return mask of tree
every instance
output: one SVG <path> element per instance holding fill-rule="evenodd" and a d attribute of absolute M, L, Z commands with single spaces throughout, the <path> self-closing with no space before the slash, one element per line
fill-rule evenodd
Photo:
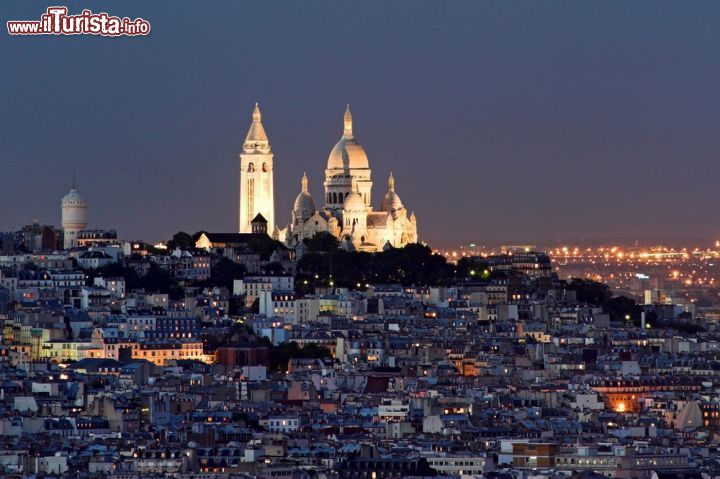
<path fill-rule="evenodd" d="M 576 292 L 577 300 L 581 303 L 600 306 L 606 305 L 612 296 L 610 289 L 606 284 L 587 279 L 576 278 L 572 278 L 568 285 L 568 289 Z"/>
<path fill-rule="evenodd" d="M 298 263 L 298 275 L 296 283 L 303 283 L 307 281 L 310 286 L 328 285 L 332 281 L 336 286 L 355 288 L 368 282 L 379 283 L 399 283 L 403 285 L 421 284 L 426 285 L 434 285 L 447 284 L 454 279 L 454 267 L 446 262 L 443 256 L 434 254 L 426 245 L 410 244 L 403 248 L 392 249 L 378 253 L 350 252 L 339 249 L 327 252 L 307 252 Z"/>
<path fill-rule="evenodd" d="M 210 287 L 224 287 L 231 291 L 233 287 L 233 281 L 237 279 L 242 279 L 246 273 L 246 268 L 242 265 L 231 260 L 225 257 L 223 257 L 212 266 L 210 278 L 200 284 Z"/>
<path fill-rule="evenodd" d="M 633 299 L 623 296 L 613 296 L 609 286 L 603 283 L 587 279 L 573 278 L 568 285 L 568 289 L 576 292 L 577 300 L 581 303 L 598 306 L 602 307 L 605 312 L 609 314 L 612 321 L 620 321 L 637 320 L 640 316 L 642 309 Z"/>
<path fill-rule="evenodd" d="M 327 232 L 320 232 L 309 238 L 305 238 L 303 241 L 309 252 L 317 253 L 328 252 L 333 252 L 339 249 L 339 241 L 335 236 Z"/>
<path fill-rule="evenodd" d="M 169 272 L 161 268 L 155 264 L 151 264 L 147 274 L 140 279 L 140 286 L 149 292 L 157 292 L 163 294 L 168 294 L 169 298 L 173 300 L 178 300 L 184 298 L 184 290 L 179 286 L 177 281 L 171 276 Z"/>
<path fill-rule="evenodd" d="M 135 270 L 117 262 L 115 263 L 110 263 L 100 268 L 83 270 L 87 277 L 86 281 L 88 285 L 92 285 L 96 277 L 110 278 L 115 277 L 124 278 L 127 291 L 143 289 L 147 292 L 152 293 L 168 294 L 169 298 L 173 300 L 178 300 L 184 298 L 184 289 L 180 287 L 177 281 L 168 271 L 163 269 L 156 264 L 151 264 L 146 275 L 140 278 Z"/>
<path fill-rule="evenodd" d="M 637 305 L 636 301 L 630 298 L 623 296 L 617 296 L 615 297 L 611 297 L 606 303 L 602 305 L 604 310 L 609 313 L 611 321 L 626 321 L 640 318 L 642 310 L 641 306 Z"/>
<path fill-rule="evenodd" d="M 189 249 L 195 247 L 195 242 L 192 236 L 184 231 L 181 231 L 176 233 L 168 243 L 167 245 L 169 249 L 181 248 L 182 249 Z"/>
<path fill-rule="evenodd" d="M 141 281 L 139 276 L 135 270 L 125 266 L 121 263 L 117 262 L 113 262 L 96 269 L 89 269 L 85 270 L 87 285 L 93 285 L 95 277 L 113 278 L 111 277 L 122 278 L 125 280 L 125 286 L 128 291 L 141 287 Z"/>
<path fill-rule="evenodd" d="M 462 257 L 458 262 L 456 266 L 456 274 L 457 278 L 478 279 L 486 280 L 490 278 L 490 270 L 488 261 L 480 257 Z"/>
<path fill-rule="evenodd" d="M 248 249 L 254 253 L 259 255 L 261 260 L 265 261 L 269 260 L 272 254 L 278 249 L 286 249 L 280 242 L 273 240 L 269 235 L 257 235 L 253 235 L 247 242 Z"/>

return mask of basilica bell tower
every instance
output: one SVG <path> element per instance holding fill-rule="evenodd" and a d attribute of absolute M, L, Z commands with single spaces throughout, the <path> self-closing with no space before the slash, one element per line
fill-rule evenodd
<path fill-rule="evenodd" d="M 267 221 L 267 231 L 272 232 L 275 226 L 274 219 L 273 163 L 273 156 L 268 139 L 261 120 L 261 113 L 257 102 L 252 115 L 252 122 L 243 145 L 243 150 L 240 156 L 239 220 L 239 233 L 252 233 L 252 220 L 259 214 Z"/>

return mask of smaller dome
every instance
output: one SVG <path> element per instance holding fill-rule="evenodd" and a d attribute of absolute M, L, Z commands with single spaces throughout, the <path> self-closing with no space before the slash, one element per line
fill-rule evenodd
<path fill-rule="evenodd" d="M 362 196 L 357 192 L 354 191 L 348 195 L 343 205 L 343 210 L 348 211 L 364 209 L 365 205 Z"/>
<path fill-rule="evenodd" d="M 308 182 L 307 177 L 304 173 L 302 180 L 302 189 L 296 198 L 293 209 L 296 215 L 306 219 L 312 216 L 315 211 L 315 206 L 314 201 L 308 190 Z"/>
<path fill-rule="evenodd" d="M 382 209 L 384 211 L 390 212 L 398 210 L 402 208 L 403 206 L 401 201 L 399 195 L 393 191 L 388 191 L 385 196 L 383 200 Z"/>
<path fill-rule="evenodd" d="M 343 211 L 355 211 L 362 210 L 366 207 L 362 196 L 357 189 L 357 181 L 353 176 L 352 181 L 351 192 L 345 199 L 343 206 Z"/>
<path fill-rule="evenodd" d="M 403 205 L 399 196 L 394 189 L 394 178 L 391 172 L 389 179 L 388 185 L 389 185 L 388 191 L 384 197 L 382 204 L 382 211 L 391 212 L 401 209 Z"/>

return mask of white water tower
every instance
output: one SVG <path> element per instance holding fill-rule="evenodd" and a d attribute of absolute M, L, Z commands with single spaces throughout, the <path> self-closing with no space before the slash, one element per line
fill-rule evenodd
<path fill-rule="evenodd" d="M 77 245 L 77 240 L 78 232 L 85 229 L 87 225 L 87 202 L 77 191 L 75 187 L 75 183 L 73 180 L 73 185 L 70 191 L 63 198 L 61 203 L 62 217 L 61 221 L 64 232 L 64 248 L 69 249 Z"/>

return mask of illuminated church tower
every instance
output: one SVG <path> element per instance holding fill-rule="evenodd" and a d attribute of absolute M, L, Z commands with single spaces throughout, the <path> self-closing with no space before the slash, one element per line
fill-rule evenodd
<path fill-rule="evenodd" d="M 243 146 L 243 151 L 240 155 L 240 185 L 239 208 L 239 233 L 252 233 L 252 220 L 260 213 L 267 221 L 267 230 L 272 232 L 274 227 L 273 161 L 273 155 L 271 151 L 268 139 L 261 121 L 261 114 L 257 102 L 252 115 L 252 122 Z"/>

